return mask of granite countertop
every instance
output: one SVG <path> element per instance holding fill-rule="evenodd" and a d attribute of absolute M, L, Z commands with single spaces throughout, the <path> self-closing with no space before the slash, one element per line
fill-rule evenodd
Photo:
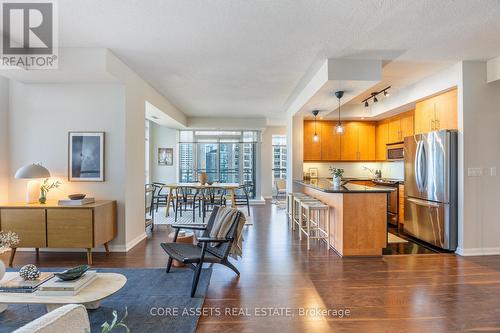
<path fill-rule="evenodd" d="M 323 192 L 332 193 L 387 193 L 397 190 L 393 187 L 385 187 L 379 186 L 375 187 L 346 183 L 344 186 L 334 187 L 330 179 L 322 178 L 318 179 L 304 180 L 296 180 L 295 183 L 315 189 Z"/>

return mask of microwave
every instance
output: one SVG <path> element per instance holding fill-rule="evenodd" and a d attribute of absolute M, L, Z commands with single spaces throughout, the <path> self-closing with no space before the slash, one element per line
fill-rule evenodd
<path fill-rule="evenodd" d="M 388 144 L 386 147 L 386 156 L 388 161 L 394 161 L 403 160 L 404 158 L 404 144 L 402 143 L 399 143 L 395 144 Z"/>

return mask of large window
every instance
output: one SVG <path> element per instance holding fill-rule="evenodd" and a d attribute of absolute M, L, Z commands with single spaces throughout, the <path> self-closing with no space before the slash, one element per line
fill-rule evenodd
<path fill-rule="evenodd" d="M 287 152 L 286 145 L 286 135 L 273 135 L 272 138 L 273 163 L 272 176 L 273 188 L 275 185 L 275 180 L 280 179 L 286 179 L 286 161 L 287 157 L 286 156 Z"/>
<path fill-rule="evenodd" d="M 250 184 L 252 189 L 250 194 L 253 199 L 255 196 L 255 190 L 256 172 L 255 168 L 256 160 L 256 148 L 258 140 L 259 132 L 253 131 L 180 131 L 179 140 L 179 168 L 180 182 L 196 182 L 198 178 L 199 173 L 206 172 L 209 181 L 213 181 L 227 183 L 233 183 Z"/>

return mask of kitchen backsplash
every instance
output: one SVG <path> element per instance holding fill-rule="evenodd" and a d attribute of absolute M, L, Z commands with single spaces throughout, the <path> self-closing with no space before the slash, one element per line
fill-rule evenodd
<path fill-rule="evenodd" d="M 331 166 L 344 169 L 344 177 L 350 178 L 359 177 L 373 177 L 373 175 L 367 170 L 363 168 L 366 167 L 374 170 L 378 169 L 382 171 L 382 177 L 387 178 L 404 179 L 404 161 L 396 161 L 392 162 L 331 162 L 333 163 L 325 162 L 304 162 L 304 172 L 309 172 L 309 168 L 318 168 L 318 178 L 332 177 L 328 168 Z"/>

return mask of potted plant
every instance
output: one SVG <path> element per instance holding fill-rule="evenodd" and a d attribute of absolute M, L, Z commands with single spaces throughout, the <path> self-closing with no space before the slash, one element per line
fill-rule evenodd
<path fill-rule="evenodd" d="M 18 235 L 14 232 L 6 232 L 0 231 L 0 254 L 1 254 L 9 250 L 10 248 L 19 244 L 19 239 Z M 5 273 L 5 265 L 1 259 L 0 261 L 0 280 L 2 279 Z"/>
<path fill-rule="evenodd" d="M 40 194 L 39 203 L 44 204 L 46 201 L 46 197 L 51 188 L 58 188 L 61 184 L 61 182 L 59 181 L 54 181 L 50 183 L 48 178 L 46 178 L 42 184 L 40 186 Z"/>
<path fill-rule="evenodd" d="M 333 178 L 333 185 L 337 187 L 341 185 L 341 180 L 344 173 L 344 169 L 338 168 L 337 168 L 330 166 L 329 169 L 331 174 Z"/>

